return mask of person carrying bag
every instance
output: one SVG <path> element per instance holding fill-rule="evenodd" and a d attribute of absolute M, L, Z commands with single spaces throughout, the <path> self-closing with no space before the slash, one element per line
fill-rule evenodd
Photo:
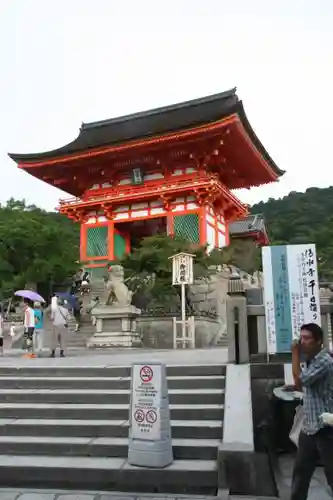
<path fill-rule="evenodd" d="M 54 358 L 55 356 L 58 343 L 60 347 L 60 357 L 65 357 L 65 349 L 68 332 L 69 310 L 62 306 L 60 299 L 58 301 L 57 306 L 54 310 L 51 315 L 52 323 L 51 351 L 50 357 Z"/>
<path fill-rule="evenodd" d="M 290 500 L 307 500 L 311 479 L 318 463 L 318 456 L 323 466 L 327 482 L 333 494 L 333 427 L 330 423 L 333 410 L 333 359 L 323 346 L 324 333 L 321 327 L 313 322 L 302 326 L 299 340 L 295 341 L 292 347 L 292 367 L 294 382 L 293 390 L 301 390 L 303 395 L 303 404 L 296 409 L 293 426 L 289 438 L 298 446 L 294 467 Z M 301 349 L 306 358 L 305 366 L 301 369 Z"/>
<path fill-rule="evenodd" d="M 293 444 L 298 447 L 299 441 L 299 437 L 303 427 L 305 415 L 304 413 L 304 409 L 302 404 L 296 407 L 296 408 L 292 427 L 289 434 L 289 437 Z"/>

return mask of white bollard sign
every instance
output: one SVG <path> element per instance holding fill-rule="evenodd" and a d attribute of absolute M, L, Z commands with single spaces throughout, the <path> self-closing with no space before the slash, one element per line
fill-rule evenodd
<path fill-rule="evenodd" d="M 131 420 L 132 438 L 143 440 L 159 440 L 161 436 L 161 384 L 162 380 L 161 373 L 161 365 L 133 365 L 132 397 Z"/>
<path fill-rule="evenodd" d="M 172 463 L 173 459 L 173 452 L 172 448 L 170 416 L 166 371 L 165 365 L 160 363 L 148 363 L 136 364 L 132 364 L 131 402 L 129 419 L 130 423 L 128 457 L 128 463 L 132 465 L 144 467 L 161 468 L 165 467 Z"/>

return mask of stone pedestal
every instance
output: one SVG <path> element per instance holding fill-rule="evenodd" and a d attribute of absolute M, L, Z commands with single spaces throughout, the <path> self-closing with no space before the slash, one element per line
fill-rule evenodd
<path fill-rule="evenodd" d="M 141 338 L 137 331 L 136 318 L 141 314 L 141 310 L 132 305 L 126 306 L 120 306 L 113 305 L 109 306 L 102 306 L 94 308 L 93 314 L 96 319 L 95 330 L 95 334 L 91 337 L 87 343 L 88 347 L 112 347 L 116 348 L 125 347 L 141 347 Z"/>

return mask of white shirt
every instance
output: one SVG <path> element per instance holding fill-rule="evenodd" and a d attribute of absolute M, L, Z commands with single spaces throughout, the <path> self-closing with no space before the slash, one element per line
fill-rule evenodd
<path fill-rule="evenodd" d="M 24 327 L 27 328 L 35 328 L 35 316 L 34 311 L 31 307 L 27 307 L 25 310 L 24 317 Z"/>
<path fill-rule="evenodd" d="M 61 306 L 57 305 L 57 307 L 52 313 L 53 326 L 54 325 L 63 327 L 67 322 L 68 324 L 69 316 L 69 310 Z"/>
<path fill-rule="evenodd" d="M 53 312 L 57 309 L 58 305 L 58 298 L 55 296 L 53 296 L 51 300 L 51 311 Z"/>
<path fill-rule="evenodd" d="M 3 317 L 0 313 L 0 338 L 2 338 L 4 334 L 4 322 Z"/>

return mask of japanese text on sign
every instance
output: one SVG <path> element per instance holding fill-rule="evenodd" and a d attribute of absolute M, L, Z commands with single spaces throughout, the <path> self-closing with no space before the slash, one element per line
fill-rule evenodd
<path fill-rule="evenodd" d="M 316 262 L 313 250 L 310 246 L 302 255 L 302 259 L 304 259 L 305 263 L 305 274 L 307 281 L 307 296 L 309 296 L 310 306 L 310 310 L 312 314 L 312 318 L 315 323 L 318 319 L 318 286 Z"/>
<path fill-rule="evenodd" d="M 134 365 L 132 375 L 132 393 L 131 416 L 131 434 L 133 439 L 150 440 L 159 440 L 161 433 L 161 385 L 162 381 L 160 365 Z"/>
<path fill-rule="evenodd" d="M 172 257 L 173 261 L 173 285 L 189 284 L 193 284 L 193 255 L 182 253 Z"/>
<path fill-rule="evenodd" d="M 284 352 L 289 352 L 292 339 L 299 336 L 300 329 L 303 324 L 313 322 L 321 324 L 318 278 L 316 253 L 315 244 L 295 245 L 263 247 L 264 288 L 267 343 L 269 353 Z"/>

